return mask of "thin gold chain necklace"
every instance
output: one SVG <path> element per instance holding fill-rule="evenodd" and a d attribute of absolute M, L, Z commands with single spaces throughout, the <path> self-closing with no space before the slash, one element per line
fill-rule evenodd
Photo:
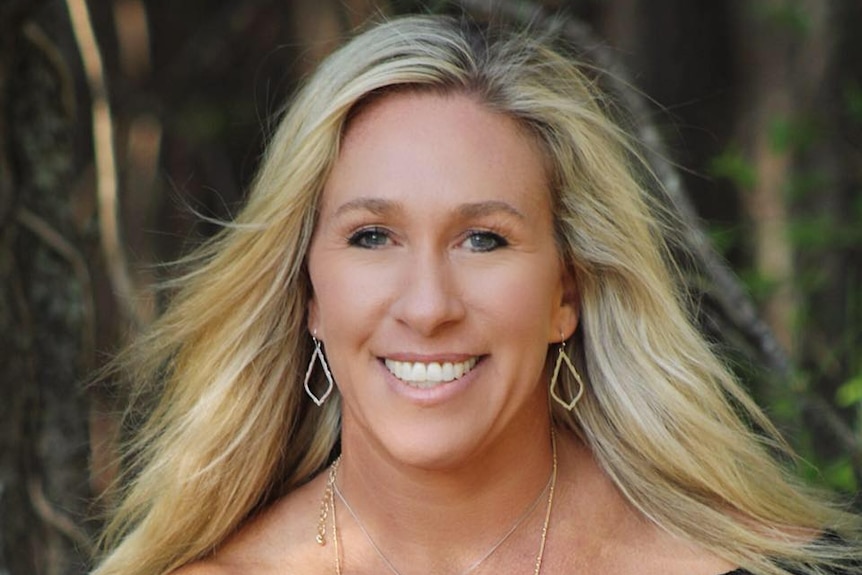
<path fill-rule="evenodd" d="M 321 503 L 321 509 L 318 527 L 317 543 L 325 545 L 325 530 L 326 520 L 331 510 L 336 575 L 342 575 L 336 517 L 335 494 L 340 499 L 356 522 L 364 536 L 380 558 L 394 575 L 402 575 L 386 556 L 375 542 L 336 484 L 337 472 L 340 461 L 340 456 L 331 466 L 327 483 Z M 499 548 L 517 529 L 523 522 L 535 509 L 543 493 L 548 490 L 548 497 L 546 511 L 541 533 L 541 538 L 535 564 L 534 575 L 539 575 L 541 570 L 553 503 L 557 476 L 557 454 L 555 434 L 552 429 L 551 439 L 552 445 L 552 471 L 547 485 L 539 494 L 536 499 L 516 521 L 512 526 L 483 556 L 468 567 L 461 575 L 467 575 L 475 570 Z"/>

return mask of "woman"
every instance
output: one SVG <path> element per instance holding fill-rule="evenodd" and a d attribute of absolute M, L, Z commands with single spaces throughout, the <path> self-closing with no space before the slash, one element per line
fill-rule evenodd
<path fill-rule="evenodd" d="M 281 121 L 242 215 L 199 254 L 200 265 L 182 280 L 176 298 L 153 330 L 118 361 L 143 398 L 157 398 L 129 451 L 129 480 L 106 539 L 109 552 L 95 573 L 208 575 L 242 573 L 541 573 L 718 575 L 725 574 L 850 573 L 860 555 L 858 519 L 806 492 L 771 457 L 784 444 L 693 328 L 672 275 L 661 228 L 642 185 L 647 175 L 626 135 L 608 119 L 605 102 L 570 60 L 534 37 L 483 31 L 447 18 L 416 17 L 387 22 L 357 37 L 325 62 Z"/>

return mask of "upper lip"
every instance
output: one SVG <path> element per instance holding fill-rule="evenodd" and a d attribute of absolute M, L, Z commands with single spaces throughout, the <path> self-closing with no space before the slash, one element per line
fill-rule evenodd
<path fill-rule="evenodd" d="M 451 353 L 436 353 L 398 352 L 396 353 L 380 355 L 380 359 L 386 359 L 395 361 L 417 363 L 453 363 L 464 362 L 482 356 L 479 354 Z"/>

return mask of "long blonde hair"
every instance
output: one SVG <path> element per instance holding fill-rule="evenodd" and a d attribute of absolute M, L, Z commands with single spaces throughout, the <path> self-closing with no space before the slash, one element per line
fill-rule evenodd
<path fill-rule="evenodd" d="M 824 565 L 859 554 L 857 518 L 807 493 L 774 459 L 771 452 L 784 449 L 777 433 L 692 326 L 669 261 L 661 222 L 645 188 L 652 183 L 635 145 L 609 117 L 606 101 L 570 58 L 533 34 L 492 32 L 446 17 L 410 17 L 383 23 L 356 37 L 325 61 L 296 98 L 271 141 L 245 207 L 236 219 L 189 259 L 194 269 L 173 284 L 178 289 L 166 312 L 147 333 L 118 357 L 109 374 L 131 383 L 135 400 L 126 417 L 135 434 L 125 449 L 125 473 L 117 507 L 104 537 L 105 556 L 94 574 L 162 574 L 209 553 L 263 506 L 314 477 L 332 458 L 339 434 L 340 402 L 336 394 L 319 410 L 304 396 L 302 382 L 311 351 L 305 316 L 310 289 L 305 262 L 320 192 L 338 152 L 340 138 L 356 106 L 389 89 L 412 89 L 470 93 L 490 108 L 514 117 L 535 133 L 547 152 L 560 255 L 577 276 L 582 318 L 571 347 L 588 388 L 575 412 L 556 411 L 554 420 L 580 434 L 624 496 L 651 521 L 759 574 L 787 574 L 779 565 L 817 574 L 807 563 Z M 839 534 L 852 541 L 840 543 L 819 533 Z"/>

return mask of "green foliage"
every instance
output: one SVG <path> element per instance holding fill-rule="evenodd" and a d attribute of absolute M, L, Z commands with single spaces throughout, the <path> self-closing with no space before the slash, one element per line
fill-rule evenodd
<path fill-rule="evenodd" d="M 721 225 L 713 223 L 709 225 L 707 232 L 709 236 L 711 245 L 721 254 L 726 257 L 730 251 L 738 246 L 740 233 L 738 226 Z"/>
<path fill-rule="evenodd" d="M 823 449 L 818 449 L 813 432 L 807 425 L 792 430 L 795 448 L 801 456 L 797 462 L 799 474 L 811 485 L 847 494 L 854 494 L 860 488 L 856 475 L 851 457 L 846 454 L 823 453 Z"/>
<path fill-rule="evenodd" d="M 830 250 L 851 248 L 862 243 L 862 230 L 857 223 L 845 224 L 837 222 L 830 216 L 823 214 L 808 216 L 799 216 L 793 219 L 790 225 L 790 238 L 794 246 L 803 251 L 810 250 Z"/>
<path fill-rule="evenodd" d="M 770 122 L 769 131 L 769 138 L 771 149 L 777 153 L 788 153 L 798 151 L 803 151 L 816 142 L 819 131 L 813 119 L 804 117 L 776 117 Z"/>
<path fill-rule="evenodd" d="M 792 319 L 798 336 L 806 340 L 805 355 L 796 360 L 806 370 L 797 374 L 803 388 L 786 381 L 772 387 L 763 376 L 754 376 L 752 390 L 769 408 L 771 416 L 785 428 L 805 463 L 800 471 L 812 484 L 850 494 L 860 489 L 858 470 L 849 456 L 824 445 L 823 435 L 800 424 L 800 398 L 812 392 L 832 397 L 834 404 L 857 437 L 862 438 L 862 284 L 853 263 L 854 254 L 862 253 L 862 190 L 841 189 L 846 183 L 818 161 L 819 155 L 807 155 L 831 137 L 818 117 L 796 115 L 774 118 L 769 125 L 768 142 L 770 153 L 789 156 L 793 166 L 782 191 L 790 217 L 785 236 L 797 259 L 792 286 L 802 300 Z M 749 193 L 758 183 L 757 166 L 740 146 L 730 146 L 709 164 L 710 175 L 731 181 L 740 194 Z M 713 226 L 709 232 L 714 245 L 722 254 L 745 252 L 748 237 L 760 222 L 749 222 L 741 224 Z M 750 263 L 737 263 L 738 274 L 755 301 L 765 303 L 776 291 L 779 282 L 757 271 Z M 843 92 L 843 114 L 854 127 L 862 126 L 862 83 L 850 83 Z M 843 308 L 830 304 L 826 310 L 817 308 L 825 297 L 843 297 Z M 839 270 L 835 264 L 851 265 Z"/>
<path fill-rule="evenodd" d="M 857 491 L 858 487 L 852 464 L 850 458 L 845 456 L 834 460 L 827 464 L 823 467 L 820 479 L 826 486 L 835 490 L 847 493 L 853 493 Z"/>
<path fill-rule="evenodd" d="M 795 398 L 788 395 L 781 396 L 769 397 L 768 399 L 770 410 L 770 416 L 776 421 L 782 422 L 785 421 L 793 421 L 798 419 L 800 411 L 799 405 Z M 799 443 L 799 438 L 796 438 L 796 443 Z"/>
<path fill-rule="evenodd" d="M 836 402 L 843 407 L 850 407 L 862 404 L 862 372 L 843 384 L 836 392 Z"/>
<path fill-rule="evenodd" d="M 777 2 L 757 2 L 751 4 L 755 17 L 774 27 L 787 32 L 795 36 L 806 36 L 810 30 L 810 21 L 803 2 L 796 0 L 785 0 Z"/>
<path fill-rule="evenodd" d="M 756 174 L 755 169 L 752 163 L 739 148 L 732 147 L 726 150 L 720 155 L 716 157 L 710 162 L 708 172 L 715 177 L 728 179 L 736 185 L 736 186 L 742 190 L 752 189 L 756 183 Z"/>
<path fill-rule="evenodd" d="M 778 286 L 777 279 L 769 277 L 750 267 L 739 271 L 740 278 L 755 301 L 762 302 L 768 299 L 775 291 Z"/>
<path fill-rule="evenodd" d="M 786 194 L 789 201 L 800 201 L 814 196 L 831 185 L 826 175 L 815 169 L 805 171 L 792 174 L 793 175 L 787 183 L 785 187 Z"/>

